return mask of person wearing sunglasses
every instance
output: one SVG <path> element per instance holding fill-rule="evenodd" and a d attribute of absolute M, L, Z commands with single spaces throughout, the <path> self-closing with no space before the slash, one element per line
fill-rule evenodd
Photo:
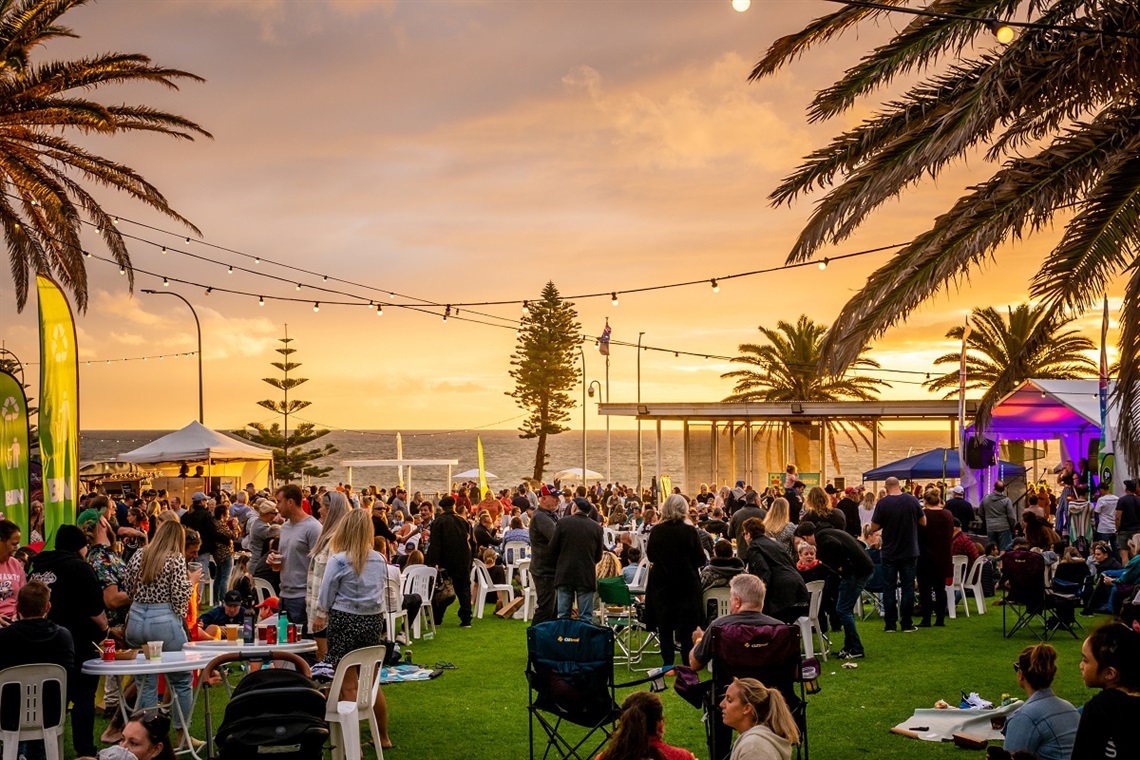
<path fill-rule="evenodd" d="M 1050 644 L 1038 644 L 1024 648 L 1013 665 L 1019 685 L 1028 696 L 1022 707 L 1010 715 L 1003 730 L 1005 735 L 1003 748 L 1010 753 L 1020 751 L 1033 753 L 1042 760 L 1067 760 L 1071 756 L 1080 719 L 1078 712 L 1071 703 L 1055 695 L 1051 687 L 1057 672 L 1057 652 Z"/>
<path fill-rule="evenodd" d="M 170 730 L 170 719 L 157 708 L 153 708 L 133 713 L 123 730 L 123 737 L 119 745 L 127 750 L 139 760 L 174 760 L 175 756 L 172 747 L 169 734 Z"/>

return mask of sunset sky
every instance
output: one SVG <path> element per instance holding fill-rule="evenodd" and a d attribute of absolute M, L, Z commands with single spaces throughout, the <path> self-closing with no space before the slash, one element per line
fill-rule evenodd
<path fill-rule="evenodd" d="M 749 69 L 775 39 L 836 7 L 821 0 L 755 0 L 749 13 L 735 13 L 727 0 L 643 0 L 447 2 L 440 0 L 104 0 L 64 16 L 81 39 L 54 41 L 38 52 L 41 61 L 111 50 L 145 53 L 160 64 L 192 71 L 208 80 L 173 93 L 154 86 L 109 89 L 96 96 L 106 102 L 146 102 L 195 119 L 215 137 L 187 143 L 148 135 L 85 140 L 85 144 L 138 170 L 203 231 L 203 240 L 185 244 L 186 231 L 120 196 L 100 195 L 124 232 L 153 242 L 130 242 L 134 265 L 175 279 L 307 301 L 286 303 L 170 285 L 194 304 L 203 322 L 206 424 L 223 429 L 270 417 L 255 402 L 277 393 L 263 382 L 286 324 L 308 382 L 297 395 L 314 403 L 301 417 L 333 428 L 514 428 L 523 414 L 505 394 L 515 331 L 387 307 L 382 318 L 366 307 L 327 304 L 361 295 L 391 304 L 477 302 L 534 298 L 549 279 L 567 296 L 710 278 L 782 264 L 814 201 L 773 209 L 765 197 L 807 152 L 874 111 L 874 101 L 831 123 L 808 125 L 805 104 L 892 28 L 872 26 L 816 49 L 774 78 L 749 85 Z M 188 309 L 174 298 L 143 295 L 139 288 L 165 289 L 159 279 L 139 274 L 133 298 L 114 266 L 91 261 L 91 308 L 77 319 L 81 365 L 82 428 L 180 428 L 197 414 L 195 363 L 190 358 L 104 363 L 109 359 L 192 351 L 196 342 Z M 806 314 L 827 324 L 887 253 L 834 264 L 723 282 L 717 295 L 705 284 L 672 290 L 576 301 L 585 334 L 597 335 L 609 317 L 614 339 L 691 352 L 731 356 L 739 343 L 758 340 L 757 326 Z M 1000 252 L 1000 262 L 929 303 L 873 347 L 884 367 L 925 370 L 952 345 L 942 336 L 974 306 L 1016 304 L 1056 234 L 1033 237 Z M 851 241 L 823 253 L 830 256 L 907 241 L 993 167 L 977 157 L 879 210 Z M 648 351 L 641 356 L 644 401 L 715 401 L 730 393 L 726 362 Z M 8 278 L 0 284 L 0 339 L 26 363 L 38 360 L 35 300 L 18 315 Z M 610 400 L 632 402 L 636 393 L 636 350 L 613 348 Z M 604 380 L 604 362 L 591 345 L 586 353 L 588 379 Z M 924 397 L 922 388 L 897 382 L 886 398 Z M 511 304 L 478 310 L 515 320 L 521 309 Z M 226 269 L 229 264 L 283 277 L 286 283 Z M 1100 317 L 1090 313 L 1080 326 L 1095 341 Z M 175 251 L 191 251 L 223 263 L 197 262 Z M 264 258 L 261 264 L 205 243 Z M 144 222 L 174 234 L 149 231 L 126 220 Z M 590 410 L 590 427 L 605 426 Z"/>

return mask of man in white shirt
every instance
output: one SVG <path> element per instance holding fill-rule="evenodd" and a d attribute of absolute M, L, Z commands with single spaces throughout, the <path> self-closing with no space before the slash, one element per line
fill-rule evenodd
<path fill-rule="evenodd" d="M 1118 551 L 1116 547 L 1116 509 L 1120 498 L 1111 492 L 1111 484 L 1102 482 L 1098 486 L 1098 495 L 1094 507 L 1094 541 L 1105 541 L 1112 551 L 1113 556 L 1119 559 Z"/>

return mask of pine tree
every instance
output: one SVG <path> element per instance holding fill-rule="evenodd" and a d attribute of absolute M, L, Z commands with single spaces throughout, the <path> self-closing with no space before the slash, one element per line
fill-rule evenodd
<path fill-rule="evenodd" d="M 520 439 L 538 438 L 533 475 L 534 479 L 541 480 L 548 461 L 547 436 L 568 430 L 565 424 L 575 403 L 568 392 L 579 383 L 580 374 L 573 352 L 579 346 L 581 326 L 572 303 L 564 302 L 553 282 L 548 282 L 544 288 L 540 300 L 528 304 L 530 314 L 524 318 L 515 353 L 510 356 L 513 369 L 509 373 L 515 382 L 515 389 L 508 394 L 531 413 L 520 427 Z"/>
<path fill-rule="evenodd" d="M 338 449 L 331 444 L 308 449 L 302 448 L 307 444 L 328 434 L 328 429 L 316 429 L 314 423 L 304 422 L 297 425 L 291 433 L 289 429 L 289 416 L 309 406 L 312 402 L 289 398 L 290 391 L 308 381 L 307 378 L 290 377 L 290 373 L 303 365 L 290 360 L 290 356 L 297 351 L 288 345 L 294 340 L 289 338 L 286 325 L 286 337 L 278 340 L 284 345 L 275 350 L 284 357 L 284 361 L 270 363 L 282 373 L 282 378 L 263 378 L 264 382 L 282 391 L 283 399 L 279 401 L 263 400 L 258 402 L 259 406 L 283 416 L 283 424 L 275 423 L 267 427 L 264 423 L 252 422 L 247 424 L 247 430 L 234 431 L 236 435 L 256 443 L 273 448 L 276 477 L 286 482 L 302 475 L 317 478 L 325 476 L 331 471 L 332 467 L 320 467 L 310 464 L 315 460 L 337 453 Z"/>

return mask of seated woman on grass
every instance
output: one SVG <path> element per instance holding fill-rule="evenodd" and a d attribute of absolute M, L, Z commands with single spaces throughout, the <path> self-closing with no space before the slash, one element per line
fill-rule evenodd
<path fill-rule="evenodd" d="M 1080 716 L 1071 703 L 1056 696 L 1051 687 L 1057 672 L 1055 648 L 1048 644 L 1038 644 L 1023 649 L 1014 664 L 1018 684 L 1027 694 L 1026 703 L 1009 717 L 1004 729 L 1004 749 L 1011 753 L 1022 751 L 1033 753 L 1042 760 L 1068 760 L 1072 752 Z"/>
<path fill-rule="evenodd" d="M 597 756 L 596 760 L 695 760 L 695 756 L 688 750 L 668 745 L 662 739 L 664 728 L 663 706 L 660 698 L 651 692 L 633 692 L 623 702 L 617 729 L 612 735 L 608 746 Z"/>
<path fill-rule="evenodd" d="M 1136 728 L 1136 716 L 1140 714 L 1140 633 L 1121 623 L 1111 623 L 1100 627 L 1083 643 L 1080 667 L 1085 686 L 1103 689 L 1085 704 L 1081 716 L 1071 760 L 1103 760 L 1107 758 L 1140 758 L 1140 732 Z"/>
<path fill-rule="evenodd" d="M 733 746 L 730 760 L 790 760 L 792 746 L 799 743 L 799 731 L 794 718 L 781 693 L 776 689 L 769 689 L 756 679 L 734 679 L 726 690 L 725 696 L 720 705 L 724 723 L 738 732 L 739 736 Z"/>

